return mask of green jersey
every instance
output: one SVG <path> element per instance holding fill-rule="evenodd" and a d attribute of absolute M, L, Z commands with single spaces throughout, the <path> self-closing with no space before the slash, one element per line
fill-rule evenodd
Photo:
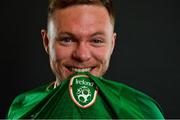
<path fill-rule="evenodd" d="M 141 92 L 138 91 L 128 86 L 121 83 L 105 79 L 101 77 L 96 77 L 88 73 L 76 73 L 70 77 L 70 79 L 62 81 L 58 87 L 54 88 L 48 84 L 45 85 L 38 88 L 22 94 L 17 97 L 13 102 L 11 106 L 7 117 L 10 119 L 28 118 L 41 119 L 41 118 L 46 119 L 100 119 L 127 119 L 125 118 L 132 119 L 164 119 L 159 106 L 155 100 Z"/>

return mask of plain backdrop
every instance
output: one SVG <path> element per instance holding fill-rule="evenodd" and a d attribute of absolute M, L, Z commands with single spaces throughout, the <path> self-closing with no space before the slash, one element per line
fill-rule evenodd
<path fill-rule="evenodd" d="M 117 17 L 115 31 L 118 33 L 115 50 L 113 54 L 110 67 L 105 77 L 109 79 L 122 82 L 147 94 L 154 98 L 161 106 L 164 112 L 166 118 L 180 118 L 180 114 L 179 110 L 180 104 L 180 86 L 180 46 L 180 5 L 178 0 L 113 0 L 114 4 L 115 4 Z M 55 79 L 51 71 L 49 64 L 48 57 L 44 50 L 40 33 L 41 29 L 46 27 L 46 22 L 47 0 L 10 0 L 6 1 L 1 1 L 0 14 L 0 76 L 1 74 L 0 83 L 0 118 L 4 118 L 13 99 L 19 94 L 37 87 L 45 83 Z"/>

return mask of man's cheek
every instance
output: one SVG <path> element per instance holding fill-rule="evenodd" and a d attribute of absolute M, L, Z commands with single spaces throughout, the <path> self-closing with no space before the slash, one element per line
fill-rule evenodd
<path fill-rule="evenodd" d="M 101 60 L 101 63 L 103 63 L 108 60 L 106 59 L 109 59 L 109 57 L 108 53 L 107 55 L 108 51 L 104 52 L 97 52 L 100 54 L 97 54 L 97 57 L 100 62 Z"/>
<path fill-rule="evenodd" d="M 56 59 L 58 61 L 60 61 L 66 58 L 67 55 L 61 51 L 57 50 L 59 51 L 56 51 L 56 55 L 55 53 Z"/>

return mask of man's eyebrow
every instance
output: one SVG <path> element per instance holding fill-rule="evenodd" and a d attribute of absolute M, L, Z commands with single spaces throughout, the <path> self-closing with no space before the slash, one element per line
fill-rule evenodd
<path fill-rule="evenodd" d="M 70 32 L 59 32 L 59 36 L 63 35 L 61 36 L 65 35 L 72 36 L 70 37 L 76 38 L 76 35 Z M 99 35 L 105 35 L 105 33 L 103 32 L 95 32 L 95 33 L 88 35 L 91 37 L 93 37 Z"/>
<path fill-rule="evenodd" d="M 95 32 L 97 33 L 93 33 L 91 36 L 101 35 L 105 35 L 105 33 L 103 32 Z"/>
<path fill-rule="evenodd" d="M 75 36 L 75 35 L 69 32 L 59 32 L 59 35 L 64 35 Z"/>

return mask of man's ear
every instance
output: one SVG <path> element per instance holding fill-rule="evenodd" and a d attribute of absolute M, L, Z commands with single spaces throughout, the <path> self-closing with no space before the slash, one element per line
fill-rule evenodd
<path fill-rule="evenodd" d="M 115 33 L 113 33 L 112 40 L 112 47 L 111 54 L 112 54 L 114 49 L 116 40 L 117 34 Z"/>
<path fill-rule="evenodd" d="M 48 32 L 44 29 L 41 30 L 41 34 L 42 38 L 44 47 L 46 52 L 49 54 L 49 39 L 47 33 Z"/>

